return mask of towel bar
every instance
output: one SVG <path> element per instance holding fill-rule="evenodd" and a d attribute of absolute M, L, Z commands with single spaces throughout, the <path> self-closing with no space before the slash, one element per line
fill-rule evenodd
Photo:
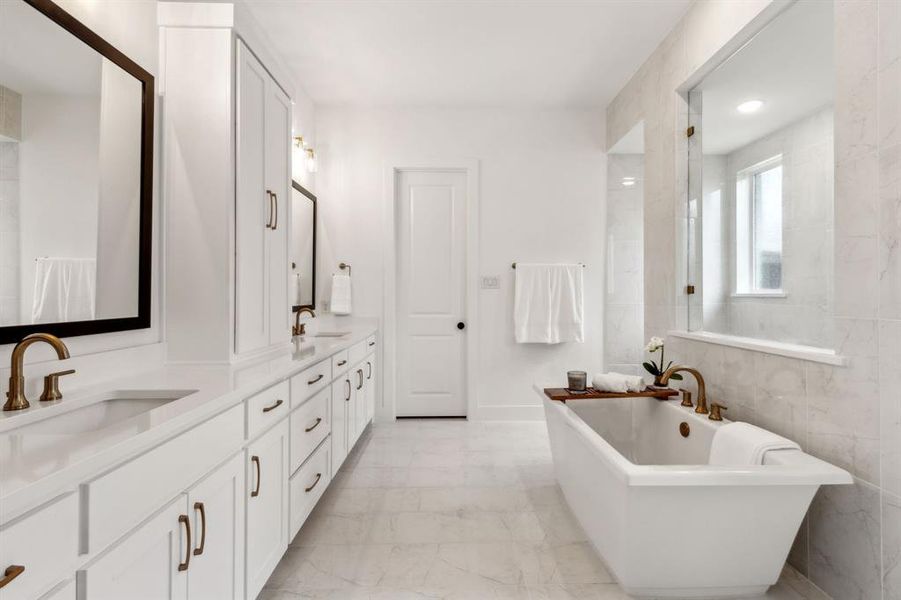
<path fill-rule="evenodd" d="M 516 269 L 517 262 L 513 262 L 512 265 L 512 269 Z M 584 268 L 586 265 L 582 263 L 577 263 Z"/>

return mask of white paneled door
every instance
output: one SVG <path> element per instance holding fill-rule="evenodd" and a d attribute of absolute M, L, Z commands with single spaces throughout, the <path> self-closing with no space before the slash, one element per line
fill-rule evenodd
<path fill-rule="evenodd" d="M 397 214 L 397 397 L 396 404 L 397 416 L 465 416 L 467 403 L 465 392 L 465 325 L 466 213 L 467 175 L 460 171 L 416 171 L 398 172 L 396 190 Z"/>

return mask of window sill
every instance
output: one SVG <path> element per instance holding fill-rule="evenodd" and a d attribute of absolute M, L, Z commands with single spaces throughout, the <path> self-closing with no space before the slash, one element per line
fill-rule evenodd
<path fill-rule="evenodd" d="M 701 331 L 669 331 L 668 335 L 679 338 L 737 348 L 812 362 L 840 366 L 846 366 L 848 362 L 846 358 L 837 354 L 834 350 L 804 345 L 787 343 Z"/>
<path fill-rule="evenodd" d="M 753 293 L 732 293 L 731 296 L 733 298 L 773 298 L 778 299 L 782 298 L 786 298 L 789 296 L 783 292 L 774 292 L 770 293 L 762 292 L 755 292 Z"/>

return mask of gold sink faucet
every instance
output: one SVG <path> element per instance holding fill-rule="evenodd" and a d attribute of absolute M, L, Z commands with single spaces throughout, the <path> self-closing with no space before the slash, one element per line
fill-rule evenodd
<path fill-rule="evenodd" d="M 29 403 L 24 394 L 25 381 L 24 376 L 24 354 L 28 347 L 39 342 L 45 342 L 54 348 L 60 360 L 68 359 L 70 355 L 67 347 L 59 338 L 51 334 L 35 333 L 25 337 L 14 347 L 11 358 L 11 367 L 7 400 L 3 407 L 3 411 L 11 411 L 24 409 L 29 407 Z"/>
<path fill-rule="evenodd" d="M 311 307 L 301 307 L 295 311 L 295 321 L 292 330 L 292 336 L 300 336 L 305 335 L 305 323 L 301 323 L 300 318 L 301 314 L 305 312 L 310 314 L 312 319 L 316 317 L 315 313 Z"/>
<path fill-rule="evenodd" d="M 706 396 L 706 387 L 704 379 L 700 372 L 696 369 L 690 367 L 677 365 L 669 368 L 660 376 L 660 384 L 667 385 L 669 380 L 672 375 L 678 372 L 687 372 L 693 375 L 697 382 L 698 390 L 697 405 L 694 412 L 701 414 L 709 414 Z"/>

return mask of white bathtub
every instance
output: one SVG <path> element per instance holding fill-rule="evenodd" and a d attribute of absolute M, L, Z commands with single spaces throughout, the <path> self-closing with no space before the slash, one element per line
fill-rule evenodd
<path fill-rule="evenodd" d="M 576 400 L 565 404 L 548 400 L 536 385 L 544 401 L 548 429 L 557 478 L 568 503 L 599 554 L 627 594 L 642 597 L 673 598 L 722 598 L 759 595 L 777 581 L 799 526 L 819 485 L 852 483 L 848 472 L 795 449 L 767 453 L 764 466 L 728 467 L 707 465 L 708 453 L 715 429 L 722 425 L 679 405 L 679 401 L 661 401 L 651 398 L 620 400 Z M 690 426 L 690 436 L 682 437 L 678 428 L 683 421 Z"/>

